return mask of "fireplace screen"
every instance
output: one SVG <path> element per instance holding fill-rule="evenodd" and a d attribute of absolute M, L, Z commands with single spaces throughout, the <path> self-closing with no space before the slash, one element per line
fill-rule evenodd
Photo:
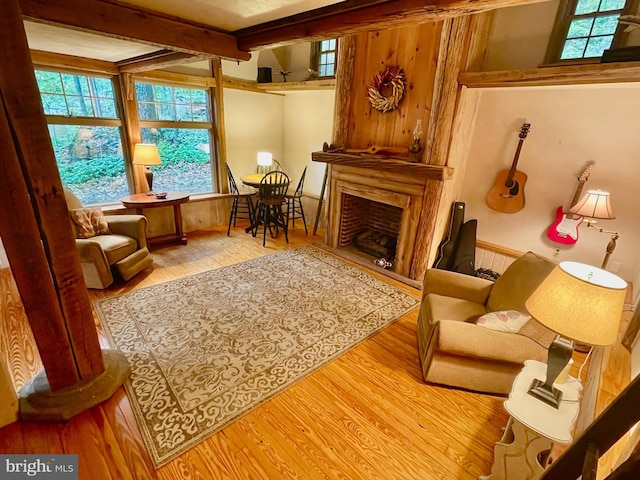
<path fill-rule="evenodd" d="M 340 227 L 339 248 L 355 247 L 361 251 L 376 257 L 383 257 L 390 261 L 395 258 L 396 246 L 398 239 L 403 210 L 398 207 L 343 193 Z"/>

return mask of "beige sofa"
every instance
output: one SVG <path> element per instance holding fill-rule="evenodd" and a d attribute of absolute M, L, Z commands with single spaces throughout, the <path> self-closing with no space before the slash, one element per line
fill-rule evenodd
<path fill-rule="evenodd" d="M 423 296 L 418 318 L 417 332 L 420 358 L 424 379 L 428 382 L 496 394 L 509 394 L 514 378 L 522 368 L 525 360 L 530 359 L 546 362 L 547 348 L 556 335 L 534 319 L 529 320 L 517 333 L 491 330 L 473 323 L 484 313 L 511 310 L 526 312 L 525 301 L 555 266 L 552 261 L 528 251 L 523 257 L 514 261 L 496 282 L 480 278 L 444 270 L 428 269 L 424 281 Z"/>

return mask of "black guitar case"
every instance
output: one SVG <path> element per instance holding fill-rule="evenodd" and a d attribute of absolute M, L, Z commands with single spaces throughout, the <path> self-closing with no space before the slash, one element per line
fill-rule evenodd
<path fill-rule="evenodd" d="M 475 271 L 475 254 L 476 242 L 477 220 L 473 219 L 464 223 L 460 228 L 458 236 L 451 270 L 453 271 L 470 275 L 474 275 Z"/>
<path fill-rule="evenodd" d="M 452 269 L 456 247 L 456 244 L 460 229 L 464 221 L 465 202 L 454 202 L 452 205 L 449 228 L 447 234 L 438 247 L 438 255 L 434 263 L 433 268 L 448 270 Z"/>

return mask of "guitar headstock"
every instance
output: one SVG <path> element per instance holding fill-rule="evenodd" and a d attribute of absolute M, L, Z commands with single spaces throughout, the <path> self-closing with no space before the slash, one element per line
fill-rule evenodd
<path fill-rule="evenodd" d="M 592 161 L 588 162 L 583 170 L 580 174 L 578 178 L 579 182 L 583 183 L 587 181 L 590 174 L 591 169 L 594 167 L 594 163 L 595 162 Z"/>
<path fill-rule="evenodd" d="M 526 138 L 530 130 L 531 124 L 529 123 L 524 123 L 521 128 L 520 135 L 519 133 L 519 138 L 524 139 Z"/>

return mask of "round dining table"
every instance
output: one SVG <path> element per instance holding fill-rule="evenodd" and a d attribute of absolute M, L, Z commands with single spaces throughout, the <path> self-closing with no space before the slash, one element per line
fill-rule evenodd
<path fill-rule="evenodd" d="M 264 174 L 260 173 L 255 173 L 251 174 L 248 174 L 240 177 L 243 184 L 254 188 L 259 188 L 260 184 L 261 181 L 264 176 Z"/>

